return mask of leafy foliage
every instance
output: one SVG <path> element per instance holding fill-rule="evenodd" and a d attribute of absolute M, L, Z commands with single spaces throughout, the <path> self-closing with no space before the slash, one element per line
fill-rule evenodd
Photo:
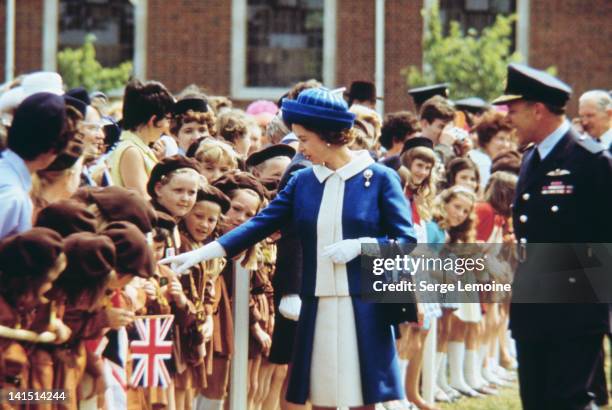
<path fill-rule="evenodd" d="M 79 48 L 75 49 L 68 48 L 58 53 L 58 70 L 68 88 L 83 86 L 89 91 L 100 91 L 107 92 L 124 86 L 132 73 L 133 66 L 131 61 L 126 61 L 115 67 L 103 67 L 96 59 L 96 53 L 94 45 L 95 39 L 94 35 L 88 34 L 83 45 Z"/>
<path fill-rule="evenodd" d="M 423 45 L 424 68 L 411 66 L 401 71 L 410 87 L 445 82 L 450 83 L 450 92 L 453 100 L 473 96 L 478 96 L 486 100 L 491 100 L 503 93 L 508 63 L 522 61 L 518 52 L 511 52 L 513 30 L 512 25 L 516 19 L 515 15 L 508 16 L 498 15 L 493 25 L 484 29 L 480 34 L 473 28 L 468 28 L 467 33 L 463 33 L 457 21 L 451 21 L 448 35 L 444 35 L 438 7 L 435 5 L 421 13 L 428 23 Z M 548 70 L 554 74 L 554 68 Z"/>

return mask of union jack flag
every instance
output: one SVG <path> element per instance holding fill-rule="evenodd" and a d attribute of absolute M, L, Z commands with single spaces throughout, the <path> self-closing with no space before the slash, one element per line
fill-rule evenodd
<path fill-rule="evenodd" d="M 172 343 L 172 334 L 171 332 L 174 315 L 159 315 L 157 316 L 146 316 L 138 317 L 134 323 L 134 331 L 130 332 L 130 350 L 133 361 L 133 366 L 130 384 L 135 387 L 167 387 L 171 382 L 171 377 L 167 367 L 171 363 Z"/>

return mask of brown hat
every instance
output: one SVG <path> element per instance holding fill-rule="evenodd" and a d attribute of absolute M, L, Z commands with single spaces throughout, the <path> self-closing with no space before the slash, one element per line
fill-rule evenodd
<path fill-rule="evenodd" d="M 190 168 L 199 173 L 200 170 L 198 162 L 191 158 L 189 158 L 179 155 L 176 155 L 164 158 L 158 163 L 155 166 L 152 170 L 147 185 L 147 191 L 152 198 L 156 198 L 155 185 L 162 180 L 163 177 L 179 169 L 186 168 Z"/>
<path fill-rule="evenodd" d="M 246 166 L 251 167 L 256 166 L 261 164 L 269 159 L 277 157 L 287 157 L 291 159 L 295 156 L 296 150 L 292 147 L 288 145 L 284 144 L 275 144 L 262 149 L 249 155 L 246 161 Z"/>
<path fill-rule="evenodd" d="M 41 227 L 35 227 L 30 230 L 20 234 L 14 235 L 4 239 L 0 244 L 0 274 L 3 280 L 10 276 L 11 277 L 21 276 L 33 279 L 37 279 L 43 277 L 54 266 L 64 249 L 64 245 L 63 240 L 60 234 L 50 229 Z"/>
<path fill-rule="evenodd" d="M 231 191 L 239 189 L 250 189 L 256 192 L 263 202 L 267 195 L 266 189 L 259 181 L 259 180 L 250 173 L 241 171 L 230 171 L 214 181 L 214 186 L 222 191 L 224 194 L 228 195 Z"/>
<path fill-rule="evenodd" d="M 163 211 L 156 209 L 157 220 L 155 226 L 155 227 L 159 228 L 166 229 L 171 232 L 173 231 L 176 226 L 176 220 L 169 214 Z"/>
<path fill-rule="evenodd" d="M 83 204 L 73 199 L 66 199 L 51 204 L 41 210 L 37 217 L 36 226 L 49 228 L 57 232 L 65 238 L 73 233 L 84 232 L 95 232 L 98 223 L 93 213 L 83 206 Z"/>
<path fill-rule="evenodd" d="M 115 186 L 100 188 L 80 188 L 72 197 L 87 204 L 96 204 L 103 216 L 108 221 L 128 221 L 136 225 L 143 233 L 147 233 L 151 231 L 156 219 L 156 215 L 154 210 L 148 202 L 141 197 L 134 191 L 124 188 Z"/>
<path fill-rule="evenodd" d="M 112 240 L 115 245 L 117 257 L 116 266 L 116 271 L 121 274 L 130 274 L 144 278 L 148 278 L 152 276 L 154 272 L 154 262 L 152 252 L 143 233 L 133 224 L 129 222 L 123 221 L 121 222 L 114 222 L 107 226 L 102 234 L 107 236 Z"/>
<path fill-rule="evenodd" d="M 107 237 L 89 232 L 80 232 L 68 236 L 65 241 L 65 251 L 67 259 L 67 265 L 66 270 L 62 274 L 63 280 L 81 278 L 85 280 L 105 278 L 115 267 L 116 259 L 116 250 L 112 241 Z"/>
<path fill-rule="evenodd" d="M 491 174 L 498 171 L 506 171 L 518 175 L 520 170 L 521 160 L 521 155 L 518 151 L 514 150 L 505 150 L 496 155 L 492 161 L 491 170 Z"/>
<path fill-rule="evenodd" d="M 202 201 L 208 201 L 213 202 L 218 204 L 221 208 L 222 213 L 225 214 L 229 209 L 231 205 L 230 199 L 219 189 L 214 186 L 210 185 L 206 185 L 198 190 L 197 196 L 196 203 Z"/>

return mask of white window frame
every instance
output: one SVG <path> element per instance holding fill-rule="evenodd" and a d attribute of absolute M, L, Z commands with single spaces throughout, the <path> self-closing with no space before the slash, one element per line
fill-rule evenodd
<path fill-rule="evenodd" d="M 43 42 L 42 65 L 44 71 L 57 71 L 57 57 L 59 41 L 59 0 L 44 0 L 43 19 Z M 148 0 L 129 0 L 134 8 L 134 53 L 132 57 L 135 77 L 144 80 L 146 73 L 147 52 L 146 43 L 147 26 Z"/>
<path fill-rule="evenodd" d="M 262 98 L 276 100 L 287 91 L 290 86 L 278 87 L 247 87 L 246 82 L 247 27 L 247 0 L 232 0 L 231 66 L 230 89 L 232 99 L 249 100 Z M 336 78 L 336 34 L 337 0 L 324 0 L 323 5 L 323 28 L 322 79 L 324 85 L 331 88 L 335 88 Z"/>

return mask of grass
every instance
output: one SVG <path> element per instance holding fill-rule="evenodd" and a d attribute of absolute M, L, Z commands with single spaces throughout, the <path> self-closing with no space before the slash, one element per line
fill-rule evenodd
<path fill-rule="evenodd" d="M 519 394 L 517 381 L 512 386 L 501 389 L 499 396 L 488 396 L 481 398 L 469 399 L 471 398 L 463 398 L 455 403 L 443 404 L 437 403 L 441 409 L 446 410 L 522 410 Z M 605 349 L 606 367 L 606 375 L 610 376 L 610 357 L 609 344 L 606 339 L 604 343 Z M 600 407 L 601 410 L 607 409 L 612 410 L 612 406 Z M 608 388 L 610 389 L 612 385 L 612 381 L 608 378 Z"/>
<path fill-rule="evenodd" d="M 498 396 L 488 396 L 480 398 L 463 398 L 456 402 L 447 404 L 440 404 L 440 408 L 444 410 L 521 410 L 521 404 L 518 391 L 518 382 L 515 382 L 511 387 L 501 388 Z"/>

